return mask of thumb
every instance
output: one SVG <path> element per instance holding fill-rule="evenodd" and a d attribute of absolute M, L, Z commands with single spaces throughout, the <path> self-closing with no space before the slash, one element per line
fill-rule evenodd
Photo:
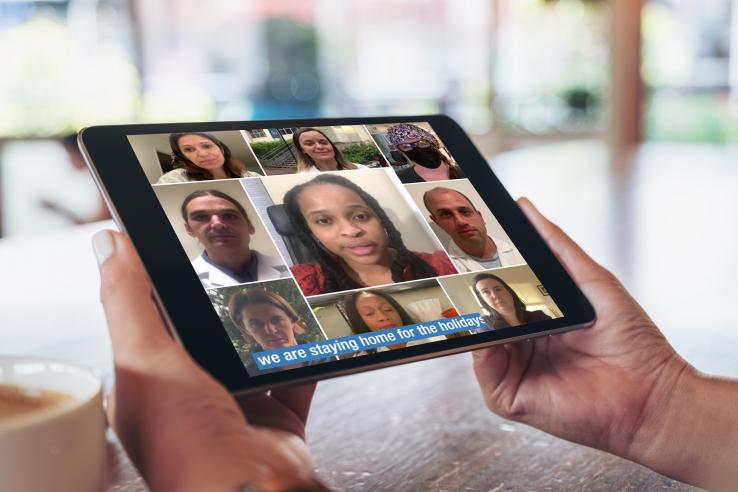
<path fill-rule="evenodd" d="M 614 275 L 595 261 L 575 242 L 557 226 L 544 217 L 528 199 L 521 197 L 518 201 L 519 206 L 575 282 L 592 304 L 598 314 L 612 304 L 612 296 L 617 295 L 620 299 L 625 291 L 620 283 Z M 635 302 L 628 297 L 630 305 Z"/>
<path fill-rule="evenodd" d="M 155 356 L 166 350 L 171 350 L 178 345 L 170 337 L 152 297 L 152 287 L 142 264 L 129 239 L 122 233 L 105 230 L 97 233 L 92 240 L 101 275 L 101 287 L 100 294 L 106 317 L 112 344 L 116 366 L 140 366 L 148 361 L 155 360 Z"/>

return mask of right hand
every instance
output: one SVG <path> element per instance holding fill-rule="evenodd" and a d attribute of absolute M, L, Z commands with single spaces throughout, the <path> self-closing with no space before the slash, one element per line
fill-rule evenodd
<path fill-rule="evenodd" d="M 593 326 L 586 329 L 483 349 L 473 353 L 474 369 L 486 403 L 490 410 L 506 418 L 526 423 L 562 438 L 603 450 L 647 464 L 652 462 L 648 454 L 656 453 L 662 430 L 663 417 L 670 404 L 673 391 L 684 375 L 694 374 L 694 370 L 679 357 L 653 322 L 613 275 L 594 261 L 560 229 L 543 217 L 526 198 L 517 202 L 595 308 L 597 318 Z"/>

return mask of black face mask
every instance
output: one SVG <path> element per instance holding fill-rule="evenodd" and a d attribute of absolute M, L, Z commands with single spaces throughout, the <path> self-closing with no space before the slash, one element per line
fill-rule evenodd
<path fill-rule="evenodd" d="M 441 165 L 442 160 L 439 151 L 431 147 L 427 148 L 414 148 L 411 150 L 405 152 L 406 156 L 417 164 L 427 168 L 436 169 Z"/>

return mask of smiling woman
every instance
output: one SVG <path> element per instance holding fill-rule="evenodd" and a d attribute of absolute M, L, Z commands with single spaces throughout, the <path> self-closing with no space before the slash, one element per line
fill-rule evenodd
<path fill-rule="evenodd" d="M 310 127 L 301 127 L 296 130 L 293 135 L 292 140 L 298 153 L 297 173 L 304 173 L 353 169 L 366 169 L 368 166 L 347 161 L 343 154 L 324 132 L 319 129 Z"/>

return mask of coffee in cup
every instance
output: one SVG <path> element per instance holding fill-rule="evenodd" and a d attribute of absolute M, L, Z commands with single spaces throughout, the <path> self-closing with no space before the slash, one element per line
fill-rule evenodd
<path fill-rule="evenodd" d="M 0 420 L 21 417 L 29 413 L 47 411 L 59 405 L 63 405 L 71 403 L 74 399 L 71 395 L 62 392 L 44 389 L 24 387 L 10 384 L 0 384 Z"/>
<path fill-rule="evenodd" d="M 99 491 L 103 488 L 106 456 L 105 423 L 102 405 L 102 388 L 99 378 L 88 371 L 65 363 L 0 355 L 0 491 L 86 492 Z"/>

